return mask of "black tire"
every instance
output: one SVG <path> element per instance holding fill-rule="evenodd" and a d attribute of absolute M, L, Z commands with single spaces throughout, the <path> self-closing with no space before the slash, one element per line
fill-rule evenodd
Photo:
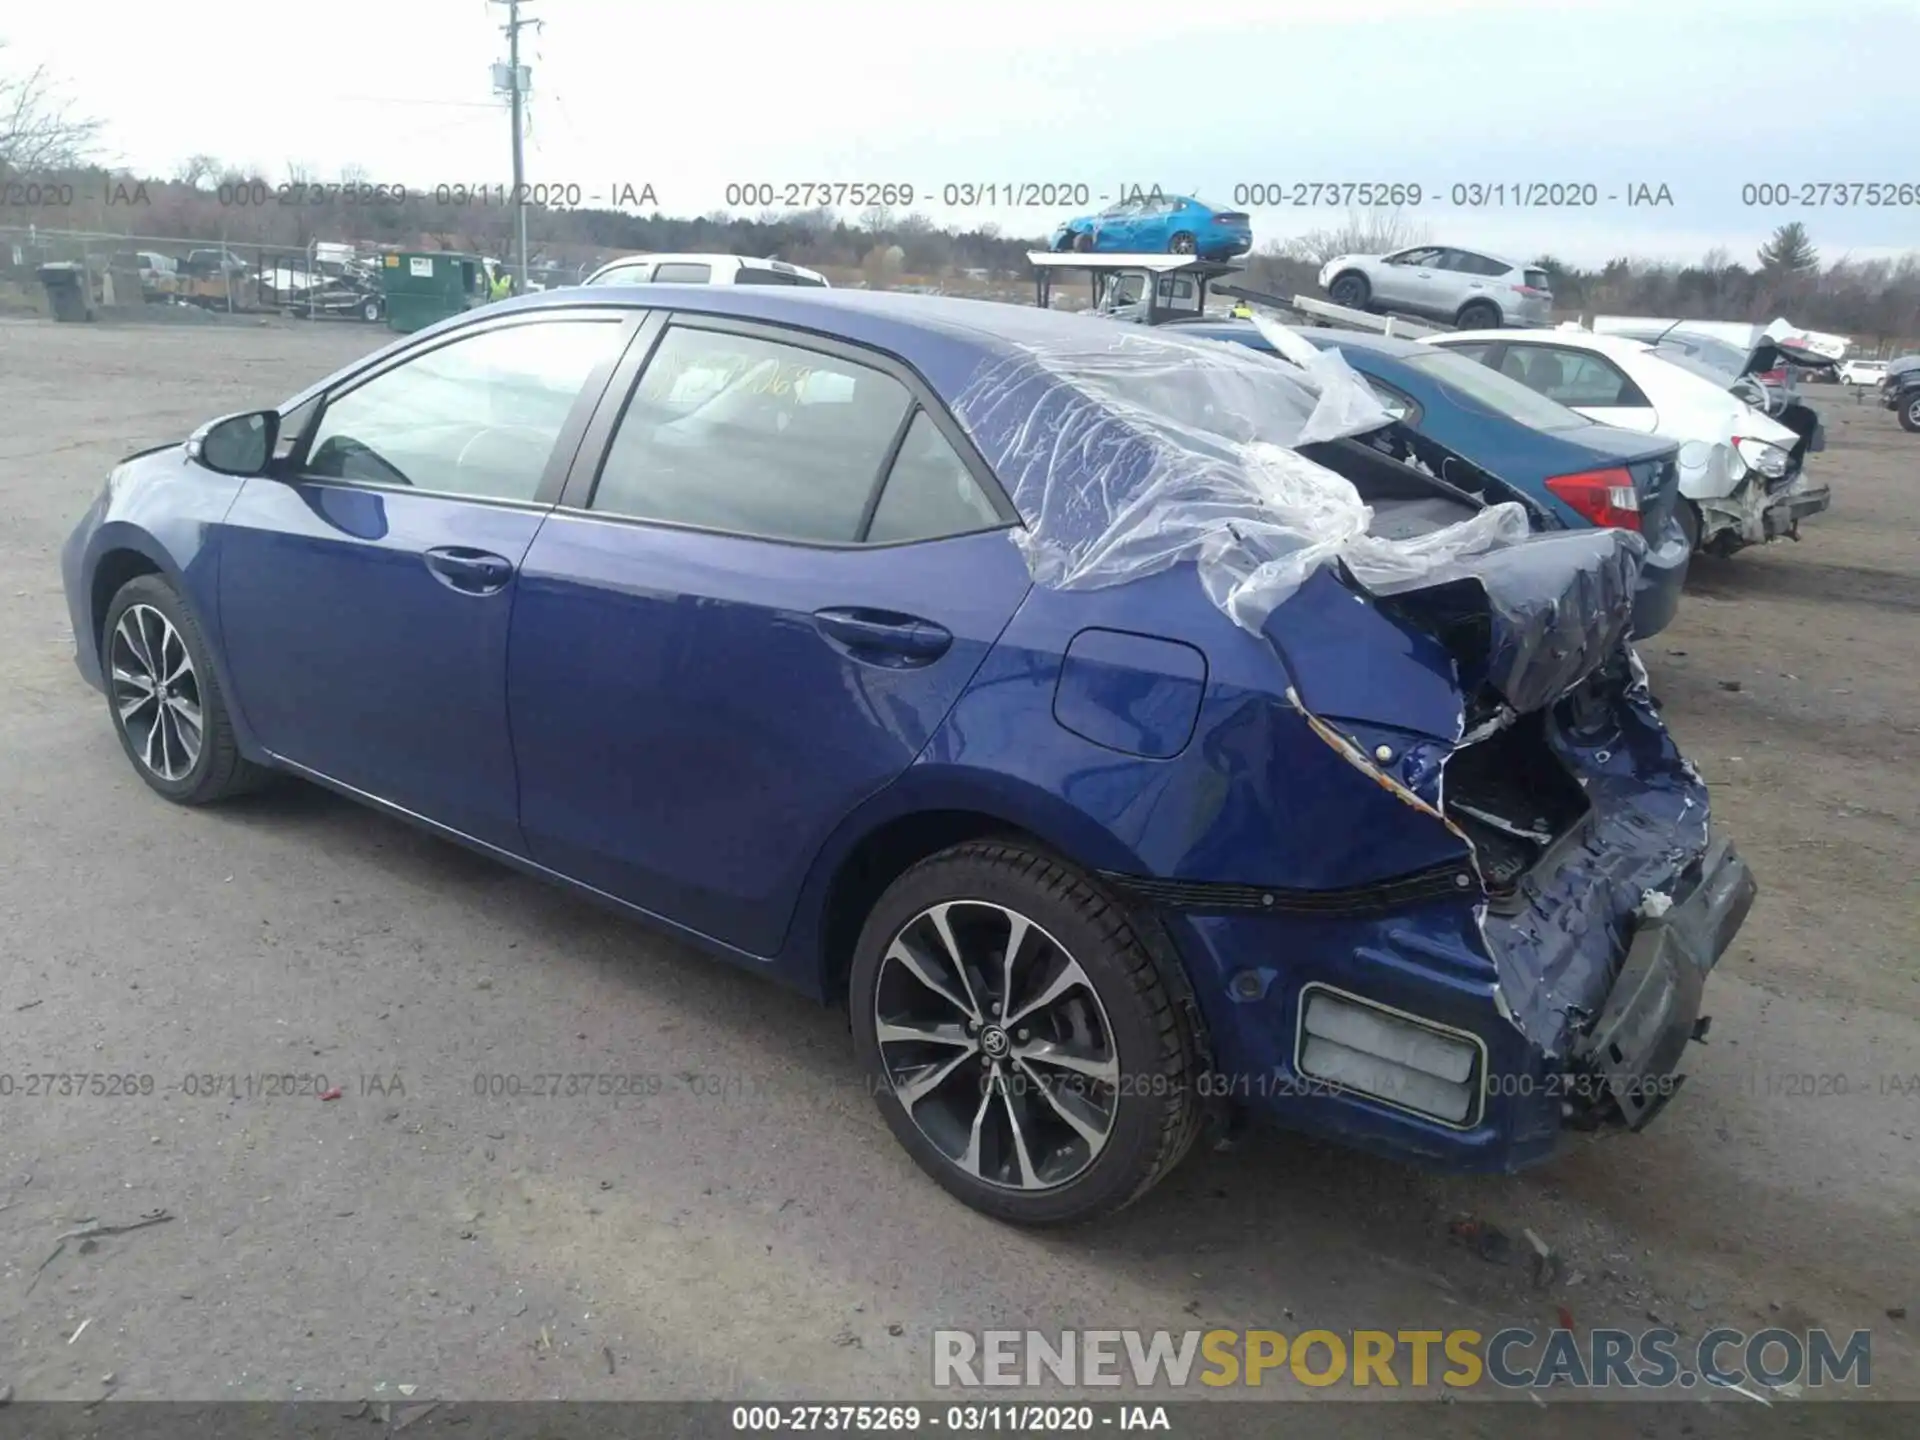
<path fill-rule="evenodd" d="M 1054 857 L 1012 842 L 972 842 L 937 854 L 909 869 L 885 892 L 866 920 L 853 960 L 848 997 L 855 1045 L 886 1123 L 917 1164 L 954 1197 L 995 1218 L 1022 1225 L 1071 1224 L 1111 1213 L 1135 1201 L 1174 1168 L 1191 1148 L 1203 1119 L 1196 1091 L 1197 1045 L 1184 1012 L 1125 913 L 1083 873 Z M 1099 1009 L 1119 1082 L 1111 1087 L 1110 1122 L 1102 1147 L 1061 1183 L 1024 1190 L 971 1173 L 928 1138 L 897 1094 L 878 1034 L 883 959 L 896 939 L 930 909 L 946 902 L 1017 912 L 1040 936 L 1080 967 Z M 954 1075 L 955 1095 L 964 1104 L 987 1091 L 984 1029 L 977 1064 Z M 1003 1092 L 992 1113 L 996 1127 L 1013 1114 L 1013 1092 Z M 1040 1100 L 1022 1100 L 1029 1121 L 1050 1119 Z M 1014 1080 L 1024 1097 L 1032 1082 Z M 977 979 L 991 991 L 993 983 L 982 971 Z"/>
<path fill-rule="evenodd" d="M 1365 276 L 1355 271 L 1346 271 L 1336 276 L 1329 286 L 1328 292 L 1330 301 L 1337 305 L 1356 310 L 1366 310 L 1371 300 L 1371 284 Z"/>
<path fill-rule="evenodd" d="M 1197 250 L 1197 242 L 1195 236 L 1188 232 L 1176 232 L 1170 237 L 1168 245 L 1168 253 L 1194 255 Z"/>
<path fill-rule="evenodd" d="M 1489 301 L 1476 300 L 1469 302 L 1460 309 L 1456 318 L 1456 327 L 1463 330 L 1501 329 L 1503 318 L 1498 306 Z"/>
<path fill-rule="evenodd" d="M 1688 543 L 1689 554 L 1697 553 L 1700 548 L 1702 521 L 1695 503 L 1683 497 L 1676 500 L 1676 517 Z"/>
<path fill-rule="evenodd" d="M 242 757 L 204 637 L 192 614 L 172 584 L 159 575 L 144 575 L 127 582 L 110 601 L 102 631 L 102 669 L 107 680 L 109 716 L 133 769 L 150 788 L 168 800 L 183 805 L 205 805 L 259 788 L 272 773 Z M 141 660 L 138 648 L 121 658 L 122 621 L 129 621 L 127 633 L 141 636 L 148 656 L 155 650 L 150 616 L 162 616 L 185 651 L 188 684 L 177 681 L 172 686 L 181 702 L 197 703 L 201 735 L 191 763 L 180 766 L 150 763 L 148 754 L 166 754 L 168 731 L 150 745 L 135 737 L 145 706 L 123 715 L 123 708 L 139 687 L 118 685 L 114 679 L 117 658 Z M 172 671 L 171 641 L 159 645 L 159 669 Z M 169 721 L 174 742 L 186 733 L 178 719 Z M 148 701 L 156 717 L 162 702 Z M 140 668 L 121 664 L 122 673 Z M 184 759 L 187 752 L 181 748 L 174 757 Z"/>
<path fill-rule="evenodd" d="M 1898 413 L 1899 422 L 1902 428 L 1910 432 L 1920 433 L 1920 392 L 1905 399 Z"/>
<path fill-rule="evenodd" d="M 1076 252 L 1086 253 L 1094 250 L 1094 237 L 1090 231 L 1075 232 L 1071 241 L 1071 249 Z"/>
<path fill-rule="evenodd" d="M 368 299 L 362 303 L 361 313 L 364 320 L 370 323 L 378 322 L 382 315 L 382 309 L 381 302 L 376 299 Z"/>

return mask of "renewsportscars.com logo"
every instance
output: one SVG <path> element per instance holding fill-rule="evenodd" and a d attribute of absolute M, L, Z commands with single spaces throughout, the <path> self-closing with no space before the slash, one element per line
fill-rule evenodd
<path fill-rule="evenodd" d="M 1219 1387 L 1295 1383 L 1312 1386 L 1469 1388 L 1487 1383 L 1506 1389 L 1578 1388 L 1599 1390 L 1845 1384 L 1864 1389 L 1871 1385 L 1871 1332 L 1857 1329 L 1840 1342 L 1826 1330 L 1716 1328 L 1691 1341 L 1671 1328 L 1536 1331 L 1515 1326 L 1486 1335 L 1476 1330 L 1309 1330 L 1290 1335 L 1274 1330 L 1082 1330 L 1078 1331 L 940 1330 L 933 1334 L 933 1384 L 941 1388 L 1096 1387 Z"/>

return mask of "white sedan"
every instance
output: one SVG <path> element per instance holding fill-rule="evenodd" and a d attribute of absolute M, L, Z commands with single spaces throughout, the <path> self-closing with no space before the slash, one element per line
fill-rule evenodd
<path fill-rule="evenodd" d="M 1829 507 L 1832 495 L 1827 485 L 1810 485 L 1803 471 L 1806 443 L 1803 437 L 1737 398 L 1713 381 L 1669 361 L 1644 342 L 1570 327 L 1546 331 L 1460 331 L 1426 337 L 1424 342 L 1460 352 L 1603 424 L 1662 435 L 1679 443 L 1681 519 L 1696 547 L 1724 555 L 1743 546 L 1797 533 L 1798 522 Z"/>

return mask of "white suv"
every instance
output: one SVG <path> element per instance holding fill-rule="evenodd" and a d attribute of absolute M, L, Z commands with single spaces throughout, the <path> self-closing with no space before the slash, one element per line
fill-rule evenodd
<path fill-rule="evenodd" d="M 1848 385 L 1877 386 L 1887 375 L 1889 365 L 1887 361 L 1854 359 L 1843 362 L 1839 368 L 1839 379 Z"/>
<path fill-rule="evenodd" d="M 621 285 L 647 283 L 746 284 L 827 287 L 829 282 L 817 272 L 780 261 L 728 254 L 654 254 L 623 258 L 604 265 L 587 278 L 585 285 Z"/>
<path fill-rule="evenodd" d="M 1481 252 L 1434 245 L 1421 245 L 1378 256 L 1340 255 L 1327 262 L 1318 273 L 1318 283 L 1335 305 L 1377 312 L 1404 311 L 1468 329 L 1502 327 L 1543 327 L 1552 323 L 1552 284 L 1546 271 Z"/>

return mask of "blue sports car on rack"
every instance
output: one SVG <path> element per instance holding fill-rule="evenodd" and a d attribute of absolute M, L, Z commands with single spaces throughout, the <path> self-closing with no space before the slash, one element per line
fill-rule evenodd
<path fill-rule="evenodd" d="M 1642 1125 L 1672 1096 L 1708 976 L 1753 902 L 1752 877 L 1710 820 L 1706 787 L 1669 738 L 1625 635 L 1642 539 L 1617 529 L 1530 534 L 1524 520 L 1356 439 L 1390 421 L 1349 374 L 1321 386 L 1253 352 L 1023 306 L 837 289 L 655 284 L 562 290 L 500 302 L 404 337 L 273 407 L 229 416 L 115 466 L 61 554 L 77 663 L 145 790 L 183 806 L 224 800 L 281 774 L 301 777 L 628 914 L 848 1012 L 854 1047 L 887 1125 L 916 1163 L 965 1203 L 1020 1224 L 1073 1221 L 1139 1198 L 1215 1125 L 1250 1115 L 1455 1169 L 1509 1170 L 1547 1158 L 1571 1126 Z"/>
<path fill-rule="evenodd" d="M 1054 251 L 1190 254 L 1205 260 L 1225 260 L 1248 252 L 1252 247 L 1250 220 L 1246 213 L 1215 210 L 1195 198 L 1154 193 L 1130 197 L 1098 213 L 1069 220 L 1055 230 L 1049 243 Z"/>

